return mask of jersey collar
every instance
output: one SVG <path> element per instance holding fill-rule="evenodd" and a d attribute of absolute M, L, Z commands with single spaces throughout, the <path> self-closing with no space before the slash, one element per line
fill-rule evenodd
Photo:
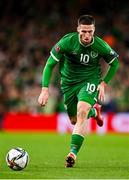
<path fill-rule="evenodd" d="M 79 39 L 79 43 L 83 46 L 86 47 L 91 46 L 94 42 L 94 36 L 92 42 L 87 45 L 83 44 L 80 39 L 80 36 L 78 34 Z"/>

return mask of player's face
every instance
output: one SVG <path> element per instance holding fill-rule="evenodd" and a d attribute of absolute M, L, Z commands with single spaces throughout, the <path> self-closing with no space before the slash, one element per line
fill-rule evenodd
<path fill-rule="evenodd" d="M 79 32 L 81 42 L 85 44 L 88 44 L 92 42 L 90 41 L 92 41 L 95 30 L 95 26 L 93 24 L 91 25 L 86 25 L 80 24 L 77 28 L 78 34 Z"/>

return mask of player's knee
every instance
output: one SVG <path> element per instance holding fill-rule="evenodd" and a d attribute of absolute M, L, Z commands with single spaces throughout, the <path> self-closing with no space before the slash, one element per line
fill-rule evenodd
<path fill-rule="evenodd" d="M 75 125 L 77 121 L 77 117 L 75 115 L 74 117 L 70 117 L 71 124 L 74 125 Z"/>
<path fill-rule="evenodd" d="M 78 105 L 77 110 L 77 114 L 78 118 L 85 119 L 86 118 L 91 107 L 91 105 L 85 102 L 79 102 Z"/>

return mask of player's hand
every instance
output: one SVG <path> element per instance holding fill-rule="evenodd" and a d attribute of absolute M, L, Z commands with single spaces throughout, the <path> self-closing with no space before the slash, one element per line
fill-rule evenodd
<path fill-rule="evenodd" d="M 49 91 L 47 87 L 43 87 L 38 99 L 38 103 L 42 106 L 45 106 L 47 104 L 49 96 Z"/>
<path fill-rule="evenodd" d="M 98 99 L 100 102 L 104 102 L 105 98 L 105 88 L 106 84 L 103 80 L 98 86 L 97 89 L 99 92 Z"/>

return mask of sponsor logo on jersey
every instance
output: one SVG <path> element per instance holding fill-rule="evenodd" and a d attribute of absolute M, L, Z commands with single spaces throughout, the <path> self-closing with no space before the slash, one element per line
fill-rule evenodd
<path fill-rule="evenodd" d="M 94 51 L 91 51 L 91 56 L 92 58 L 96 58 L 98 55 L 98 53 Z"/>
<path fill-rule="evenodd" d="M 77 52 L 73 51 L 72 52 L 73 55 L 77 55 Z"/>
<path fill-rule="evenodd" d="M 58 52 L 60 51 L 60 48 L 57 44 L 55 47 L 55 51 Z"/>

